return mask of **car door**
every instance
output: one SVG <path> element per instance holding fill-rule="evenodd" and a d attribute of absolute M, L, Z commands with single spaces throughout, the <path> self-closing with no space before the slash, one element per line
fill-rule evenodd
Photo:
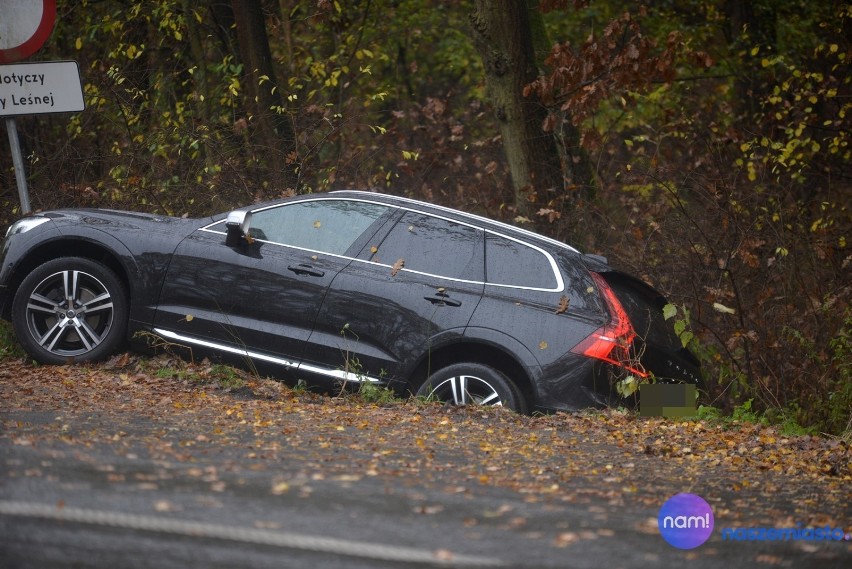
<path fill-rule="evenodd" d="M 481 297 L 484 286 L 484 244 L 482 230 L 446 218 L 405 210 L 380 241 L 368 242 L 359 258 L 341 270 L 326 296 L 304 356 L 305 362 L 338 362 L 338 367 L 363 379 L 385 380 L 407 378 L 417 360 L 437 345 L 461 337 Z"/>
<path fill-rule="evenodd" d="M 172 341 L 219 350 L 291 367 L 296 366 L 329 286 L 337 274 L 351 262 L 350 250 L 359 251 L 363 240 L 372 235 L 393 208 L 360 200 L 330 199 L 309 199 L 252 210 L 250 238 L 235 246 L 226 246 L 224 221 L 196 231 L 179 245 L 169 266 L 155 318 L 155 332 Z"/>

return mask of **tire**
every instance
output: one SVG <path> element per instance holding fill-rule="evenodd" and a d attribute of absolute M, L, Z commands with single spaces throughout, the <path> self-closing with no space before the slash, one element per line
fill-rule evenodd
<path fill-rule="evenodd" d="M 501 372 L 489 366 L 476 363 L 462 363 L 448 366 L 432 374 L 418 389 L 416 395 L 438 400 L 450 405 L 463 405 L 472 404 L 501 406 L 523 414 L 527 412 L 526 402 L 517 386 Z"/>
<path fill-rule="evenodd" d="M 129 312 L 127 294 L 122 283 L 115 273 L 101 263 L 84 258 L 64 257 L 46 262 L 35 269 L 23 280 L 14 297 L 12 309 L 12 321 L 18 341 L 29 355 L 39 363 L 60 365 L 68 363 L 100 360 L 118 351 L 125 339 Z"/>

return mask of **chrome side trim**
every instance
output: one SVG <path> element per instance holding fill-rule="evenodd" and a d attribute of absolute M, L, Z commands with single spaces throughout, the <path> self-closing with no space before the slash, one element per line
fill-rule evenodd
<path fill-rule="evenodd" d="M 551 267 L 556 283 L 555 288 L 530 287 L 460 279 L 402 268 L 403 271 L 465 284 L 482 284 L 494 287 L 542 292 L 560 293 L 565 290 L 564 280 L 556 261 L 550 253 L 538 246 L 509 235 L 475 225 L 471 223 L 437 215 L 424 211 L 378 201 L 341 196 L 336 197 L 309 198 L 298 202 L 315 201 L 334 201 L 345 200 L 375 204 L 412 212 L 437 218 L 467 226 L 480 231 L 502 237 L 533 249 L 545 256 Z M 550 242 L 577 252 L 577 250 L 563 243 L 514 226 L 472 214 L 436 205 L 428 204 L 407 198 L 391 196 L 395 199 L 422 206 L 431 207 L 454 214 L 459 214 L 472 220 L 485 221 Z M 255 241 L 301 251 L 385 267 L 392 270 L 392 265 L 366 260 L 259 239 Z M 197 230 L 215 234 L 226 235 L 226 232 L 209 229 L 215 225 L 224 224 L 225 220 L 219 220 Z M 259 211 L 279 207 L 284 204 L 276 204 L 253 211 Z M 339 190 L 343 192 L 370 194 L 370 192 L 360 192 L 353 190 Z"/>
<path fill-rule="evenodd" d="M 302 370 L 307 372 L 324 375 L 349 382 L 363 383 L 367 382 L 377 384 L 383 384 L 385 381 L 362 373 L 358 374 L 343 370 L 322 368 L 302 362 L 297 369 Z"/>
<path fill-rule="evenodd" d="M 250 358 L 268 362 L 295 370 L 303 370 L 307 372 L 321 375 L 349 382 L 362 383 L 367 382 L 379 384 L 384 383 L 381 379 L 372 377 L 365 374 L 357 374 L 343 370 L 323 368 L 303 363 L 293 362 L 285 359 L 247 350 L 188 336 L 160 328 L 154 328 L 152 332 L 172 341 L 187 343 Z"/>

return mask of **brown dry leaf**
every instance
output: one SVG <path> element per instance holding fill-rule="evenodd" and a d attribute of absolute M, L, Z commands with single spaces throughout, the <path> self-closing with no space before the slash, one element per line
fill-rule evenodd
<path fill-rule="evenodd" d="M 110 369 L 121 368 L 125 367 L 129 364 L 131 356 L 129 352 L 125 352 L 115 356 L 102 365 L 104 369 Z"/>
<path fill-rule="evenodd" d="M 391 272 L 391 276 L 395 277 L 400 270 L 405 266 L 405 261 L 401 258 L 396 261 L 392 267 Z"/>
<path fill-rule="evenodd" d="M 579 536 L 574 532 L 562 532 L 554 538 L 552 545 L 556 547 L 562 548 L 567 546 L 579 540 Z"/>
<path fill-rule="evenodd" d="M 434 505 L 430 506 L 421 506 L 414 508 L 414 512 L 419 514 L 432 515 L 442 512 L 444 510 L 444 506 L 440 505 Z"/>
<path fill-rule="evenodd" d="M 567 312 L 569 305 L 570 299 L 567 295 L 562 295 L 560 299 L 559 304 L 554 314 L 559 314 Z"/>
<path fill-rule="evenodd" d="M 180 509 L 168 500 L 159 500 L 155 502 L 154 507 L 155 511 L 160 512 L 171 512 L 176 511 Z"/>

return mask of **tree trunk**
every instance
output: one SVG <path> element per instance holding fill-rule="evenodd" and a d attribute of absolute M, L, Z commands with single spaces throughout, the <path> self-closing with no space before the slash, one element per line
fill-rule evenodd
<path fill-rule="evenodd" d="M 264 148 L 262 155 L 269 158 L 267 164 L 280 179 L 279 190 L 297 189 L 296 148 L 295 134 L 287 116 L 281 112 L 283 105 L 277 86 L 261 2 L 250 0 L 232 0 L 232 7 L 236 26 L 238 47 L 243 65 L 247 95 L 246 100 L 247 108 L 252 110 L 250 123 L 256 131 L 260 143 Z"/>
<path fill-rule="evenodd" d="M 560 204 L 562 210 L 572 209 L 578 198 L 590 200 L 596 196 L 596 179 L 588 153 L 581 147 L 581 132 L 564 112 L 559 112 L 560 118 L 554 127 L 554 134 L 561 164 L 564 194 Z M 552 45 L 547 35 L 542 14 L 538 7 L 538 0 L 527 0 L 528 12 L 537 69 L 542 72 L 546 66 L 544 62 L 551 51 Z"/>
<path fill-rule="evenodd" d="M 284 42 L 284 48 L 286 59 L 285 64 L 290 74 L 295 73 L 296 67 L 294 59 L 293 37 L 291 17 L 294 11 L 294 4 L 293 0 L 279 0 L 279 9 L 281 13 L 281 26 Z"/>
<path fill-rule="evenodd" d="M 761 98 L 769 93 L 760 61 L 765 57 L 776 52 L 776 15 L 771 5 L 760 5 L 748 0 L 726 0 L 724 6 L 728 22 L 728 42 L 740 48 L 743 66 L 735 81 L 734 98 L 734 107 L 740 115 L 752 114 L 759 109 Z M 752 52 L 756 47 L 758 52 Z"/>
<path fill-rule="evenodd" d="M 211 124 L 210 99 L 207 76 L 207 62 L 203 46 L 201 31 L 193 12 L 193 7 L 190 0 L 182 0 L 182 6 L 186 20 L 188 41 L 195 66 L 192 76 L 194 87 L 195 97 L 193 103 L 198 124 L 206 127 Z M 203 155 L 208 171 L 212 171 L 214 163 L 206 146 L 202 144 L 199 150 Z"/>
<path fill-rule="evenodd" d="M 475 9 L 471 16 L 472 36 L 484 66 L 487 92 L 503 139 L 504 149 L 510 170 L 517 213 L 536 222 L 538 208 L 562 194 L 563 182 L 558 150 L 553 134 L 542 130 L 547 111 L 534 95 L 524 98 L 524 87 L 534 80 L 538 74 L 527 2 L 515 0 L 474 0 Z"/>

